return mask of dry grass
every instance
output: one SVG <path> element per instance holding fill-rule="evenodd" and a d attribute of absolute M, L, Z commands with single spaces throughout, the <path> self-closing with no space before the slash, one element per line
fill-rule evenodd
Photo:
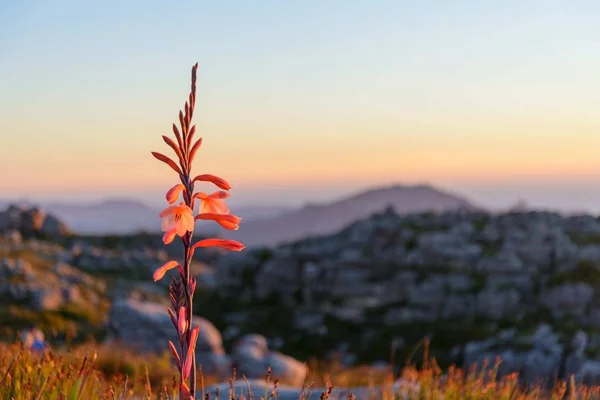
<path fill-rule="evenodd" d="M 33 354 L 17 345 L 0 345 L 0 400 L 63 399 L 67 400 L 84 399 L 94 400 L 103 399 L 172 399 L 177 397 L 178 380 L 167 353 L 161 357 L 131 354 L 125 350 L 98 346 L 83 346 L 66 351 L 48 352 L 41 354 Z M 405 367 L 401 376 L 408 382 L 417 382 L 420 386 L 418 393 L 412 393 L 406 398 L 423 400 L 444 399 L 498 400 L 569 399 L 591 399 L 600 398 L 600 389 L 559 382 L 549 391 L 539 386 L 527 391 L 521 388 L 516 374 L 496 380 L 496 368 L 489 368 L 486 373 L 474 368 L 468 372 L 452 367 L 444 374 L 433 360 L 425 363 L 423 368 Z M 315 388 L 329 382 L 333 387 L 376 386 L 390 388 L 381 396 L 386 399 L 396 399 L 398 394 L 390 389 L 394 377 L 386 370 L 372 370 L 366 367 L 345 369 L 337 365 L 312 363 L 312 372 L 309 378 Z M 200 376 L 205 386 L 216 382 L 215 377 Z"/>

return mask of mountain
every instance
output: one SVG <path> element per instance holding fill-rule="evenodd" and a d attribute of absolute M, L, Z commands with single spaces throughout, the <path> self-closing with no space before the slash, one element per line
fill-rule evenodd
<path fill-rule="evenodd" d="M 99 202 L 81 203 L 65 203 L 61 202 L 35 203 L 28 201 L 0 201 L 0 209 L 4 209 L 13 203 L 17 203 L 24 207 L 33 207 L 39 205 L 44 211 L 57 217 L 76 233 L 83 234 L 128 234 L 141 231 L 160 232 L 160 220 L 158 216 L 161 211 L 160 207 L 154 207 L 134 199 L 107 199 Z M 232 207 L 232 211 L 237 215 L 242 216 L 245 222 L 277 216 L 291 210 L 291 208 L 275 205 L 271 206 L 261 205 L 244 205 L 237 207 Z M 205 224 L 209 229 L 214 228 L 214 223 L 210 224 Z"/>
<path fill-rule="evenodd" d="M 479 209 L 466 199 L 428 185 L 395 185 L 366 191 L 328 204 L 318 205 L 314 204 L 308 205 L 298 210 L 291 211 L 275 217 L 252 221 L 243 220 L 238 231 L 226 233 L 226 237 L 242 241 L 247 246 L 265 245 L 271 246 L 303 238 L 307 236 L 331 234 L 360 219 L 366 218 L 374 213 L 382 211 L 391 206 L 397 213 L 402 214 L 429 211 L 444 211 L 461 209 L 474 210 Z"/>
<path fill-rule="evenodd" d="M 201 222 L 198 227 L 207 234 L 216 231 L 226 237 L 241 240 L 247 245 L 274 245 L 282 242 L 299 239 L 309 235 L 316 235 L 332 233 L 359 219 L 365 218 L 374 213 L 391 206 L 399 213 L 452 210 L 461 208 L 470 209 L 476 208 L 468 201 L 460 197 L 426 185 L 408 186 L 397 185 L 367 191 L 329 204 L 311 204 L 299 209 L 275 205 L 249 205 L 231 206 L 232 213 L 242 217 L 242 223 L 238 232 L 223 232 L 211 222 Z M 75 232 L 81 234 L 128 234 L 141 231 L 156 232 L 160 231 L 159 207 L 151 206 L 141 201 L 133 199 L 107 199 L 102 201 L 86 203 L 66 203 L 60 202 L 38 203 L 43 210 L 56 216 Z M 20 201 L 24 205 L 31 204 L 26 201 Z"/>
<path fill-rule="evenodd" d="M 57 203 L 42 204 L 41 207 L 66 222 L 75 232 L 85 234 L 122 234 L 140 231 L 160 231 L 160 221 L 158 217 L 159 210 L 149 206 L 137 200 L 121 199 L 109 199 L 100 202 L 79 204 Z"/>

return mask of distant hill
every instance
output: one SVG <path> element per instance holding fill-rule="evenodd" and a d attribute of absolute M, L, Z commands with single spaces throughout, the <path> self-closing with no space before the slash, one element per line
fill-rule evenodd
<path fill-rule="evenodd" d="M 327 234 L 332 233 L 355 221 L 391 206 L 399 213 L 452 210 L 460 208 L 476 209 L 470 202 L 460 197 L 427 185 L 405 186 L 398 185 L 366 191 L 328 204 L 311 204 L 299 209 L 282 206 L 261 204 L 257 205 L 232 206 L 232 212 L 244 218 L 238 232 L 225 232 L 212 222 L 199 222 L 199 229 L 208 234 L 216 231 L 226 237 L 241 240 L 247 245 L 273 245 L 287 241 L 300 239 L 308 235 Z M 86 203 L 65 203 L 59 202 L 37 203 L 44 211 L 56 216 L 75 232 L 82 234 L 129 234 L 141 231 L 154 232 L 160 231 L 159 207 L 150 206 L 141 201 L 133 199 L 108 199 L 102 201 Z M 26 200 L 19 204 L 30 205 Z"/>
<path fill-rule="evenodd" d="M 313 235 L 331 234 L 359 219 L 365 218 L 390 206 L 399 214 L 429 211 L 442 211 L 462 209 L 471 210 L 479 209 L 466 199 L 428 185 L 416 185 L 412 186 L 396 185 L 366 191 L 328 204 L 312 205 L 274 217 L 262 220 L 248 221 L 243 220 L 239 231 L 227 233 L 227 237 L 239 240 L 248 246 L 259 245 L 271 246 Z"/>
<path fill-rule="evenodd" d="M 25 207 L 32 207 L 38 205 L 46 212 L 51 214 L 63 221 L 75 232 L 81 234 L 129 234 L 142 231 L 153 232 L 160 232 L 159 207 L 150 206 L 141 201 L 133 199 L 108 199 L 103 201 L 84 203 L 65 203 L 61 202 L 37 203 L 25 200 L 16 202 L 0 201 L 0 209 L 4 209 L 12 203 L 18 203 Z M 252 205 L 248 206 L 232 207 L 234 213 L 243 217 L 244 222 L 276 216 L 291 210 L 291 208 L 279 206 Z M 214 223 L 202 225 L 216 229 Z"/>
<path fill-rule="evenodd" d="M 158 217 L 159 210 L 149 206 L 137 200 L 120 199 L 116 200 L 111 199 L 99 202 L 79 204 L 57 203 L 42 204 L 43 208 L 65 221 L 75 232 L 85 234 L 122 234 L 140 231 L 160 231 L 160 221 Z"/>

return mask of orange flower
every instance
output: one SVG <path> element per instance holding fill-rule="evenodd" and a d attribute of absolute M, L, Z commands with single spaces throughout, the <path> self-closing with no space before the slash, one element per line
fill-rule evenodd
<path fill-rule="evenodd" d="M 230 214 L 201 213 L 194 218 L 197 220 L 212 220 L 218 223 L 223 227 L 230 230 L 239 230 L 239 223 L 242 219 L 240 217 Z"/>
<path fill-rule="evenodd" d="M 166 200 L 167 200 L 169 204 L 173 204 L 177 202 L 178 199 L 181 192 L 185 190 L 185 186 L 182 184 L 178 184 L 174 186 L 167 192 L 166 196 Z"/>
<path fill-rule="evenodd" d="M 171 243 L 176 235 L 182 237 L 189 231 L 194 231 L 194 219 L 192 209 L 183 202 L 176 206 L 171 206 L 167 208 L 160 213 L 160 217 L 163 218 L 162 225 L 162 231 L 166 232 L 163 238 L 163 242 L 167 244 Z"/>
<path fill-rule="evenodd" d="M 203 181 L 210 182 L 214 184 L 218 187 L 224 190 L 230 190 L 231 186 L 227 181 L 222 178 L 209 174 L 202 174 L 204 175 L 199 175 L 194 178 L 192 182 Z"/>
<path fill-rule="evenodd" d="M 233 240 L 217 239 L 205 239 L 199 241 L 192 246 L 192 251 L 197 248 L 212 247 L 219 247 L 230 250 L 235 251 L 241 251 L 246 247 L 241 243 Z"/>
<path fill-rule="evenodd" d="M 168 261 L 156 270 L 153 275 L 153 280 L 156 282 L 163 278 L 167 271 L 168 271 L 179 266 L 179 264 L 175 261 Z"/>
<path fill-rule="evenodd" d="M 200 204 L 199 213 L 228 214 L 230 210 L 224 199 L 230 197 L 229 193 L 222 191 L 218 191 L 208 195 L 206 193 L 200 192 L 194 195 L 194 198 L 200 199 Z"/>

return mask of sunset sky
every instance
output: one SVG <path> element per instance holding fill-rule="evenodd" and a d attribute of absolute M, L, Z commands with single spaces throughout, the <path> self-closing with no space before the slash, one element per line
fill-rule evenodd
<path fill-rule="evenodd" d="M 56 199 L 76 201 L 112 197 L 138 197 L 150 202 L 162 200 L 162 193 L 175 183 L 176 175 L 150 156 L 150 151 L 168 151 L 159 135 L 168 133 L 189 91 L 189 71 L 194 62 L 200 62 L 196 122 L 204 140 L 195 172 L 221 175 L 234 185 L 232 201 L 293 204 L 331 199 L 367 187 L 397 183 L 430 183 L 466 196 L 480 204 L 495 207 L 508 206 L 522 198 L 534 206 L 600 211 L 600 1 L 402 1 L 398 0 L 222 1 L 3 1 L 0 7 L 0 198 Z"/>

